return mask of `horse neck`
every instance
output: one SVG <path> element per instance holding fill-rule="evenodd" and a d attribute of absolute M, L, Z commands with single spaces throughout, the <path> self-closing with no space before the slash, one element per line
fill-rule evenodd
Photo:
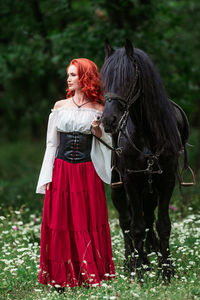
<path fill-rule="evenodd" d="M 152 152 L 156 151 L 155 147 L 156 143 L 155 136 L 150 130 L 150 125 L 149 127 L 148 121 L 145 115 L 145 113 L 142 109 L 141 103 L 139 98 L 134 105 L 130 108 L 130 113 L 129 113 L 131 121 L 132 121 L 134 129 L 133 136 L 133 140 L 137 139 L 139 144 L 140 144 L 140 147 L 149 147 Z"/>

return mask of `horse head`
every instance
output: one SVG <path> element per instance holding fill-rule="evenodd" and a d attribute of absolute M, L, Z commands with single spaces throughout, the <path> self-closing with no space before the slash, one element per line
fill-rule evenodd
<path fill-rule="evenodd" d="M 134 49 L 131 42 L 127 39 L 124 48 L 114 50 L 110 45 L 108 41 L 105 42 L 104 51 L 105 49 L 105 61 L 103 66 L 101 70 L 101 76 L 104 90 L 105 94 L 105 103 L 104 112 L 102 118 L 102 122 L 104 126 L 105 131 L 109 133 L 114 133 L 118 128 L 121 119 L 126 109 L 128 108 L 129 102 L 128 102 L 134 92 L 135 85 L 134 80 L 136 73 L 135 63 L 134 58 Z"/>
<path fill-rule="evenodd" d="M 105 60 L 101 70 L 101 78 L 104 90 L 105 105 L 102 117 L 102 121 L 105 131 L 112 134 L 116 133 L 123 122 L 127 120 L 126 116 L 129 114 L 134 125 L 137 121 L 137 126 L 146 138 L 146 140 L 151 139 L 150 143 L 158 150 L 163 148 L 167 149 L 172 153 L 178 153 L 181 147 L 180 136 L 177 129 L 177 121 L 174 109 L 167 95 L 159 73 L 148 55 L 140 49 L 134 47 L 130 41 L 126 40 L 125 47 L 114 50 L 107 41 L 105 44 Z"/>

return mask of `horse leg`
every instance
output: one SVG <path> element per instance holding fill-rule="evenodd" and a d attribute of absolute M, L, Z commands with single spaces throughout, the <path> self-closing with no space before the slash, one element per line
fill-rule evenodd
<path fill-rule="evenodd" d="M 122 230 L 124 239 L 125 255 L 124 267 L 128 272 L 130 269 L 130 265 L 132 254 L 134 250 L 132 240 L 130 227 L 131 223 L 131 217 L 130 208 L 127 197 L 125 192 L 124 185 L 121 186 L 116 188 L 112 188 L 111 191 L 111 197 L 114 205 L 118 212 L 119 216 L 119 220 L 120 226 Z M 114 171 L 112 174 L 112 182 L 116 182 L 118 179 L 118 173 L 117 175 Z"/>
<path fill-rule="evenodd" d="M 144 246 L 145 230 L 145 225 L 143 215 L 143 205 L 141 196 L 139 192 L 135 187 L 135 185 L 133 185 L 134 180 L 133 180 L 132 176 L 128 176 L 127 180 L 126 185 L 125 185 L 128 197 L 130 200 L 132 214 L 131 231 L 131 235 L 133 236 L 134 246 L 134 256 L 132 260 L 132 271 L 136 271 L 138 279 L 140 279 L 143 277 L 143 273 L 144 269 L 143 270 L 142 265 L 146 264 L 146 257 L 143 250 Z"/>
<path fill-rule="evenodd" d="M 147 230 L 145 242 L 145 247 L 147 254 L 151 253 L 152 252 L 158 252 L 158 240 L 157 238 L 153 227 L 155 219 L 154 211 L 157 206 L 158 202 L 158 195 L 156 191 L 153 192 L 155 193 L 150 194 L 149 191 L 145 191 L 143 194 L 143 205 L 144 217 L 146 232 Z"/>
<path fill-rule="evenodd" d="M 175 184 L 175 179 L 174 175 L 170 175 L 171 179 L 169 182 L 169 180 L 165 180 L 163 181 L 163 185 L 159 186 L 159 193 L 158 214 L 158 219 L 156 225 L 157 231 L 159 238 L 159 247 L 161 255 L 159 258 L 159 265 L 162 269 L 162 276 L 164 281 L 168 280 L 169 283 L 170 281 L 171 275 L 173 276 L 174 275 L 174 271 L 172 263 L 170 259 L 169 239 L 170 237 L 171 228 L 171 224 L 169 216 L 169 205 L 170 199 L 172 195 Z"/>

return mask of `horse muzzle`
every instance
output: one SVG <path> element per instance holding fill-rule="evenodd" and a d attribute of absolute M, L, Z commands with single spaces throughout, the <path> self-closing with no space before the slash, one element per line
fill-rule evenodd
<path fill-rule="evenodd" d="M 109 134 L 115 133 L 115 132 L 117 128 L 118 122 L 117 124 L 117 119 L 116 117 L 111 115 L 112 116 L 104 116 L 104 114 L 103 114 L 101 119 L 104 129 L 104 131 L 107 133 L 111 133 Z"/>

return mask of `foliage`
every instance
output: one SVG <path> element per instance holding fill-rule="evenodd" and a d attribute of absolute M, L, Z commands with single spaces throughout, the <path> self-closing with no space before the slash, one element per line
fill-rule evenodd
<path fill-rule="evenodd" d="M 118 0 L 113 2 L 106 0 L 62 1 L 46 0 L 36 0 L 24 1 L 10 0 L 5 2 L 0 0 L 0 9 L 1 24 L 0 31 L 1 44 L 0 49 L 0 61 L 1 65 L 0 76 L 0 91 L 1 95 L 0 110 L 3 114 L 0 124 L 3 129 L 2 135 L 16 140 L 16 135 L 12 129 L 18 129 L 18 138 L 30 135 L 37 136 L 43 136 L 44 131 L 41 125 L 47 120 L 47 112 L 56 100 L 65 97 L 66 80 L 65 75 L 65 69 L 71 59 L 75 57 L 88 57 L 101 66 L 104 58 L 103 45 L 105 37 L 109 38 L 114 47 L 123 46 L 124 40 L 128 37 L 133 41 L 135 46 L 144 49 L 151 56 L 161 73 L 170 97 L 183 106 L 191 120 L 199 104 L 199 61 L 198 57 L 199 49 L 199 41 L 198 37 L 199 27 L 200 6 L 199 1 L 195 0 L 190 1 L 184 0 L 177 1 L 173 0 L 166 2 L 155 0 L 144 1 L 140 0 Z"/>
<path fill-rule="evenodd" d="M 0 188 L 0 197 L 2 205 L 6 210 L 11 206 L 18 210 L 22 205 L 26 205 L 33 211 L 42 211 L 42 201 L 43 199 L 42 195 L 35 195 L 36 183 L 37 179 L 39 175 L 39 169 L 42 158 L 42 149 L 42 145 L 37 143 L 23 143 L 15 142 L 17 143 L 12 143 L 2 146 L 0 150 L 0 167 L 1 171 Z"/>

